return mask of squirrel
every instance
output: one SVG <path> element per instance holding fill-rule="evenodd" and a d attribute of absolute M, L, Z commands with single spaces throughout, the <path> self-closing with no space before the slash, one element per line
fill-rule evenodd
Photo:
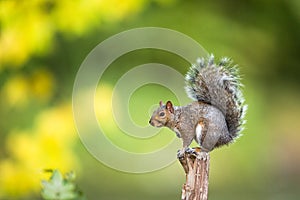
<path fill-rule="evenodd" d="M 244 118 L 247 107 L 244 103 L 244 99 L 241 89 L 242 85 L 240 81 L 240 77 L 237 66 L 232 64 L 232 60 L 226 57 L 222 58 L 217 62 L 214 61 L 214 56 L 210 55 L 207 59 L 203 58 L 198 58 L 196 63 L 191 66 L 185 77 L 186 85 L 186 94 L 195 101 L 185 106 L 173 106 L 172 101 L 167 101 L 165 105 L 160 100 L 159 107 L 154 111 L 149 123 L 155 127 L 167 127 L 174 131 L 179 138 L 182 138 L 183 144 L 183 148 L 179 151 L 178 156 L 183 156 L 184 152 L 193 151 L 188 147 L 194 139 L 199 145 L 202 152 L 209 152 L 218 147 L 232 143 L 239 137 L 245 123 Z"/>

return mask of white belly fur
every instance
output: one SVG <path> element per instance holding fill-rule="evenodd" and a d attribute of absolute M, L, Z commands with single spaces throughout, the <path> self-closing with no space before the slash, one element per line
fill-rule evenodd
<path fill-rule="evenodd" d="M 202 130 L 202 126 L 199 124 L 198 124 L 195 131 L 196 133 L 195 132 L 196 136 L 196 139 L 199 145 L 201 145 Z"/>

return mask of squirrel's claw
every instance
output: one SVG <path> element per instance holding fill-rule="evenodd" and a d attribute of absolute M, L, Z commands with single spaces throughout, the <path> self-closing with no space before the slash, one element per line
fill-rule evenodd
<path fill-rule="evenodd" d="M 195 156 L 199 155 L 198 154 L 197 151 L 193 150 L 195 149 L 190 148 L 186 148 L 185 151 L 186 153 L 191 154 Z"/>
<path fill-rule="evenodd" d="M 184 158 L 185 150 L 183 149 L 181 149 L 177 151 L 177 158 L 179 159 L 183 159 Z"/>
<path fill-rule="evenodd" d="M 184 158 L 185 154 L 186 153 L 192 155 L 194 155 L 196 157 L 198 156 L 198 152 L 195 150 L 191 148 L 187 147 L 188 148 L 183 148 L 177 151 L 177 158 L 180 159 Z"/>

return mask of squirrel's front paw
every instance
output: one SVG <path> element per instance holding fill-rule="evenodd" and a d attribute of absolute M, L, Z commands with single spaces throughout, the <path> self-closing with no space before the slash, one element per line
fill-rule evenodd
<path fill-rule="evenodd" d="M 185 150 L 186 149 L 181 149 L 177 151 L 177 158 L 179 159 L 183 159 L 184 158 Z"/>
<path fill-rule="evenodd" d="M 177 158 L 180 159 L 184 158 L 185 154 L 185 153 L 196 156 L 198 155 L 198 152 L 191 148 L 183 148 L 179 150 L 178 150 L 177 154 Z"/>
<path fill-rule="evenodd" d="M 190 148 L 186 148 L 185 151 L 186 153 L 196 156 L 198 155 L 198 152 L 194 149 Z"/>

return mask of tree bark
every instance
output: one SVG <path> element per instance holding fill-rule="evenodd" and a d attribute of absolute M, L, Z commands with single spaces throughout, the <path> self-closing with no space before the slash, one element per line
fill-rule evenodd
<path fill-rule="evenodd" d="M 184 200 L 207 200 L 208 198 L 208 188 L 209 180 L 208 182 L 209 174 L 209 168 L 210 160 L 209 153 L 204 152 L 200 152 L 200 150 L 198 149 L 193 149 L 196 151 L 192 153 L 190 152 L 185 152 L 183 157 L 178 158 L 186 174 L 186 181 L 182 188 L 182 194 L 181 199 Z"/>

